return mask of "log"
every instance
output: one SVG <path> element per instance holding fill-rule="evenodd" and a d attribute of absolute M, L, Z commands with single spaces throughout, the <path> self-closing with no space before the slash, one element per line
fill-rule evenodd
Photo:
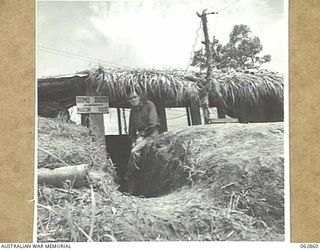
<path fill-rule="evenodd" d="M 68 166 L 57 168 L 52 170 L 44 168 L 38 169 L 38 185 L 48 185 L 60 188 L 63 188 L 65 184 L 63 183 L 70 183 L 71 187 L 74 188 L 79 188 L 85 185 L 86 183 L 88 172 L 88 164 L 82 164 L 80 165 Z"/>

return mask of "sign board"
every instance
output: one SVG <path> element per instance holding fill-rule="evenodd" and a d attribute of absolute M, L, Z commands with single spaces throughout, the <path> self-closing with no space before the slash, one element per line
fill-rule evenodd
<path fill-rule="evenodd" d="M 107 96 L 76 96 L 76 100 L 77 112 L 79 114 L 98 113 L 102 113 L 106 114 L 109 113 L 109 101 Z"/>

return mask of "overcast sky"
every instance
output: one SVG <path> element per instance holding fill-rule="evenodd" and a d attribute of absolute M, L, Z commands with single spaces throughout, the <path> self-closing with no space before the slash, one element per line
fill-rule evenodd
<path fill-rule="evenodd" d="M 287 48 L 286 39 L 287 21 L 284 15 L 283 0 L 208 0 L 170 1 L 132 0 L 130 1 L 38 1 L 37 8 L 37 73 L 38 77 L 69 73 L 87 69 L 100 63 L 108 66 L 120 66 L 154 68 L 178 68 L 185 69 L 189 63 L 192 47 L 195 43 L 195 49 L 201 49 L 203 37 L 201 29 L 197 40 L 196 32 L 199 27 L 200 19 L 196 14 L 206 8 L 210 11 L 219 11 L 219 15 L 212 15 L 208 16 L 210 39 L 214 34 L 221 43 L 225 44 L 234 24 L 245 24 L 249 26 L 253 34 L 260 37 L 263 47 L 263 54 L 271 54 L 272 60 L 266 67 L 284 73 L 286 64 L 285 52 Z"/>

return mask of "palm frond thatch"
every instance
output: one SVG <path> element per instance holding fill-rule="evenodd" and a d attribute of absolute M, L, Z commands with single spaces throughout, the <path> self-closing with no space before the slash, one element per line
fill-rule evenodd
<path fill-rule="evenodd" d="M 110 103 L 114 107 L 120 107 L 127 104 L 125 100 L 129 92 L 133 90 L 151 99 L 158 100 L 166 107 L 170 107 L 185 106 L 191 103 L 200 104 L 200 97 L 208 95 L 210 102 L 210 106 L 214 106 L 227 111 L 227 114 L 233 117 L 239 117 L 251 113 L 258 116 L 263 113 L 266 114 L 275 114 L 275 118 L 267 118 L 264 114 L 258 121 L 283 120 L 284 81 L 283 77 L 275 73 L 267 71 L 259 71 L 255 74 L 247 74 L 238 72 L 226 73 L 219 71 L 214 72 L 210 84 L 206 85 L 205 76 L 194 72 L 189 72 L 187 76 L 182 72 L 178 70 L 132 69 L 105 69 L 100 67 L 78 73 L 74 75 L 65 77 L 60 76 L 41 79 L 38 80 L 38 86 L 39 100 L 46 101 L 55 101 L 68 108 L 75 103 L 75 96 L 82 95 L 88 95 L 87 88 L 89 86 L 99 94 L 109 96 Z M 257 120 L 254 116 L 250 121 L 256 121 Z"/>
<path fill-rule="evenodd" d="M 135 69 L 104 69 L 100 68 L 91 71 L 87 79 L 89 86 L 95 89 L 99 95 L 108 95 L 111 101 L 121 98 L 126 98 L 129 92 L 133 90 L 140 94 L 157 97 L 171 102 L 184 103 L 187 101 L 198 101 L 198 94 L 199 90 L 196 84 L 190 81 L 176 71 L 163 71 L 157 70 Z"/>
<path fill-rule="evenodd" d="M 283 105 L 283 100 L 284 94 L 283 90 L 284 84 L 283 77 L 277 74 L 270 72 L 258 72 L 256 75 L 240 73 L 234 73 L 230 74 L 226 73 L 214 73 L 211 84 L 208 88 L 209 94 L 216 102 L 230 109 L 234 109 L 239 106 L 244 105 L 254 106 L 261 105 L 266 100 L 272 100 L 274 104 Z"/>

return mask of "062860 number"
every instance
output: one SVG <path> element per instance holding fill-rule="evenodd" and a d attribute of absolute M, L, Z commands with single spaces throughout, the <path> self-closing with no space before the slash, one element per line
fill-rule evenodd
<path fill-rule="evenodd" d="M 318 244 L 300 244 L 300 248 L 307 249 L 317 249 L 318 248 Z"/>

